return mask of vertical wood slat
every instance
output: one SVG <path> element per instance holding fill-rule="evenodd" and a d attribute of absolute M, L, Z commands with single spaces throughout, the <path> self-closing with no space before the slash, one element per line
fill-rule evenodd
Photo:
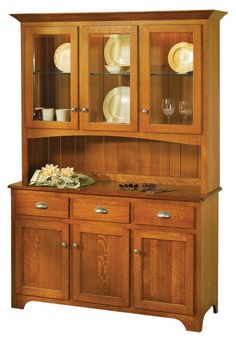
<path fill-rule="evenodd" d="M 115 137 L 104 137 L 104 171 L 107 172 L 111 172 L 115 173 L 119 172 L 119 160 L 118 162 L 119 156 L 119 142 L 117 138 Z"/>
<path fill-rule="evenodd" d="M 152 144 L 152 148 L 151 169 L 151 175 L 158 176 L 169 176 L 170 174 L 170 164 L 169 147 L 169 143 L 161 142 L 157 142 L 153 141 Z"/>
<path fill-rule="evenodd" d="M 119 172 L 121 173 L 125 173 L 136 174 L 137 172 L 137 140 L 135 139 L 128 139 L 124 138 L 120 139 L 119 140 L 119 155 L 118 153 L 119 159 Z"/>
<path fill-rule="evenodd" d="M 68 167 L 66 166 L 72 167 L 74 168 L 76 164 L 76 144 L 74 135 L 69 137 L 62 137 L 61 140 L 61 167 Z"/>
<path fill-rule="evenodd" d="M 48 146 L 49 142 L 49 138 L 41 138 L 37 139 L 31 139 L 28 143 L 28 156 L 29 160 L 28 167 L 28 175 L 30 179 L 36 169 L 40 169 L 43 166 L 48 163 L 49 159 Z"/>
<path fill-rule="evenodd" d="M 89 136 L 91 137 L 86 137 L 85 152 L 85 170 L 87 171 L 104 172 L 104 137 L 94 136 Z"/>
<path fill-rule="evenodd" d="M 61 137 L 53 137 L 49 139 L 49 164 L 58 165 L 60 168 L 61 166 Z"/>
<path fill-rule="evenodd" d="M 86 140 L 85 142 L 86 137 L 82 136 L 78 136 L 76 137 L 75 138 L 75 153 L 76 151 L 75 157 L 76 155 L 75 162 L 75 172 L 81 172 L 85 171 L 85 146 Z"/>
<path fill-rule="evenodd" d="M 183 177 L 188 178 L 186 177 L 197 178 L 198 176 L 198 154 L 197 147 L 195 146 L 182 144 L 181 147 L 181 177 Z"/>

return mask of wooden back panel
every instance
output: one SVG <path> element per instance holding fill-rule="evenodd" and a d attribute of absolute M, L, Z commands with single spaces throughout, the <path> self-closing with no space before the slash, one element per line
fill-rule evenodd
<path fill-rule="evenodd" d="M 194 179 L 198 182 L 200 175 L 200 146 L 194 145 L 176 144 L 151 140 L 112 137 L 98 136 L 72 136 L 68 137 L 59 137 L 32 139 L 28 140 L 29 161 L 28 170 L 29 178 L 31 177 L 35 169 L 40 168 L 47 163 L 51 163 L 60 167 L 74 167 L 76 172 L 84 172 L 89 174 L 100 180 L 123 180 L 130 179 L 139 181 L 146 180 L 155 180 L 161 177 L 167 177 L 179 180 L 184 179 L 189 183 L 188 179 Z"/>

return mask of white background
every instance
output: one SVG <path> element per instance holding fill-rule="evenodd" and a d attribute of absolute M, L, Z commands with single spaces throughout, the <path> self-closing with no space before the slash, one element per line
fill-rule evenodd
<path fill-rule="evenodd" d="M 126 0 L 112 1 L 90 0 L 83 1 L 67 0 L 0 0 L 0 156 L 1 160 L 0 171 L 0 280 L 0 336 L 7 336 L 56 336 L 115 336 L 149 336 L 185 336 L 195 334 L 191 332 L 186 332 L 184 326 L 177 320 L 83 308 L 31 302 L 27 304 L 24 310 L 10 308 L 10 192 L 7 188 L 7 184 L 21 180 L 21 152 L 20 89 L 20 24 L 8 14 L 13 13 L 51 12 L 130 11 L 165 10 L 196 9 L 216 9 L 230 12 L 221 22 L 221 185 L 224 189 L 220 194 L 220 230 L 219 253 L 219 313 L 214 315 L 211 309 L 206 315 L 201 336 L 217 336 L 226 334 L 227 328 L 229 336 L 236 336 L 235 319 L 235 304 L 236 300 L 235 289 L 235 237 L 236 233 L 235 206 L 235 171 L 236 101 L 235 69 L 236 61 L 235 35 L 236 21 L 236 4 L 234 0 L 182 0 L 176 1 L 166 0 L 162 1 L 152 0 Z"/>

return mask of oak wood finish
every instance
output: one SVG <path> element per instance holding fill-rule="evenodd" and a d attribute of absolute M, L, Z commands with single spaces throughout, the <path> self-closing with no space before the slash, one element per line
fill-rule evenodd
<path fill-rule="evenodd" d="M 69 237 L 68 225 L 58 222 L 50 222 L 30 220 L 17 220 L 15 230 L 16 230 L 15 239 L 16 237 L 15 246 L 15 271 L 16 279 L 15 281 L 16 293 L 22 294 L 48 297 L 53 298 L 68 299 L 69 292 L 69 256 L 68 247 L 63 248 L 61 244 L 65 243 L 67 246 Z"/>
<path fill-rule="evenodd" d="M 22 182 L 10 185 L 12 193 L 12 306 L 21 308 L 31 300 L 130 312 L 179 319 L 188 330 L 201 331 L 204 314 L 212 306 L 215 313 L 218 309 L 217 286 L 218 223 L 219 156 L 219 21 L 226 13 L 220 11 L 207 10 L 197 11 L 106 13 L 12 14 L 21 23 L 22 33 Z M 52 163 L 61 167 L 74 167 L 76 171 L 90 175 L 96 179 L 96 184 L 75 190 L 27 186 L 34 171 L 47 163 Z M 103 80 L 104 64 L 103 47 L 109 37 L 105 34 L 129 33 L 131 37 L 131 76 L 108 76 L 107 81 Z M 126 125 L 103 123 L 102 105 L 105 94 L 117 85 L 131 86 L 131 123 Z M 43 76 L 35 79 L 37 91 L 33 93 L 34 76 L 32 69 L 34 57 L 37 69 L 44 69 L 48 62 L 54 67 L 53 60 L 56 45 L 69 40 L 72 44 L 71 74 L 63 74 L 60 84 L 53 77 L 47 84 Z M 194 74 L 180 75 L 171 73 L 166 60 L 170 47 L 179 41 L 187 41 L 194 44 Z M 157 103 L 167 93 L 177 99 L 183 97 L 193 99 L 194 109 L 192 125 L 180 125 L 180 116 L 178 112 L 173 115 L 172 124 L 167 125 Z M 33 105 L 42 102 L 79 109 L 71 113 L 71 121 L 64 123 L 33 120 Z M 171 192 L 148 194 L 137 191 L 126 192 L 118 187 L 120 183 L 152 183 L 173 188 Z M 169 212 L 170 217 L 165 219 L 157 217 L 159 211 Z M 47 203 L 47 209 L 34 208 L 37 202 Z M 149 115 L 142 113 L 144 107 L 152 111 Z M 84 107 L 90 108 L 88 113 L 80 111 Z M 45 49 L 49 52 L 50 60 L 45 57 Z M 97 208 L 107 212 L 96 213 Z M 52 95 L 44 100 L 46 93 Z M 35 46 L 34 50 L 33 39 L 36 35 Z"/>

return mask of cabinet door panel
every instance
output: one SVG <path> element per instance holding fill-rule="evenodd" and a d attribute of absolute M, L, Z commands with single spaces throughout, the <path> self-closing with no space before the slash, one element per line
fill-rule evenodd
<path fill-rule="evenodd" d="M 183 133 L 190 133 L 197 134 L 201 133 L 201 64 L 202 60 L 201 47 L 201 27 L 198 25 L 170 25 L 166 26 L 145 26 L 140 29 L 140 59 L 141 63 L 140 90 L 140 104 L 141 108 L 140 119 L 140 129 L 144 132 Z"/>
<path fill-rule="evenodd" d="M 27 127 L 65 129 L 78 129 L 78 39 L 77 28 L 73 27 L 28 27 L 23 29 L 24 39 L 24 58 L 25 74 L 26 80 L 24 84 L 24 88 L 27 94 L 24 104 L 25 118 Z"/>
<path fill-rule="evenodd" d="M 170 233 L 151 231 L 136 230 L 134 237 L 134 247 L 136 254 L 134 254 L 134 269 L 135 300 L 134 298 L 135 307 L 139 308 L 162 311 L 189 314 L 193 314 L 193 251 L 194 247 L 193 240 L 193 235 L 189 234 L 175 233 Z"/>
<path fill-rule="evenodd" d="M 137 27 L 133 26 L 85 26 L 81 28 L 81 43 L 84 47 L 80 49 L 81 97 L 81 128 L 85 130 L 133 131 L 137 131 L 137 57 Z"/>
<path fill-rule="evenodd" d="M 68 299 L 68 276 L 69 256 L 68 247 L 62 247 L 62 243 L 68 244 L 68 224 L 30 220 L 17 220 L 16 225 L 15 247 L 16 269 L 16 292 L 21 294 L 47 297 L 64 299 Z"/>
<path fill-rule="evenodd" d="M 82 301 L 122 306 L 127 306 L 129 302 L 129 234 L 128 230 L 112 226 L 90 225 L 84 225 L 73 225 L 73 242 L 79 245 L 79 248 L 73 248 L 73 291 L 74 299 Z"/>

